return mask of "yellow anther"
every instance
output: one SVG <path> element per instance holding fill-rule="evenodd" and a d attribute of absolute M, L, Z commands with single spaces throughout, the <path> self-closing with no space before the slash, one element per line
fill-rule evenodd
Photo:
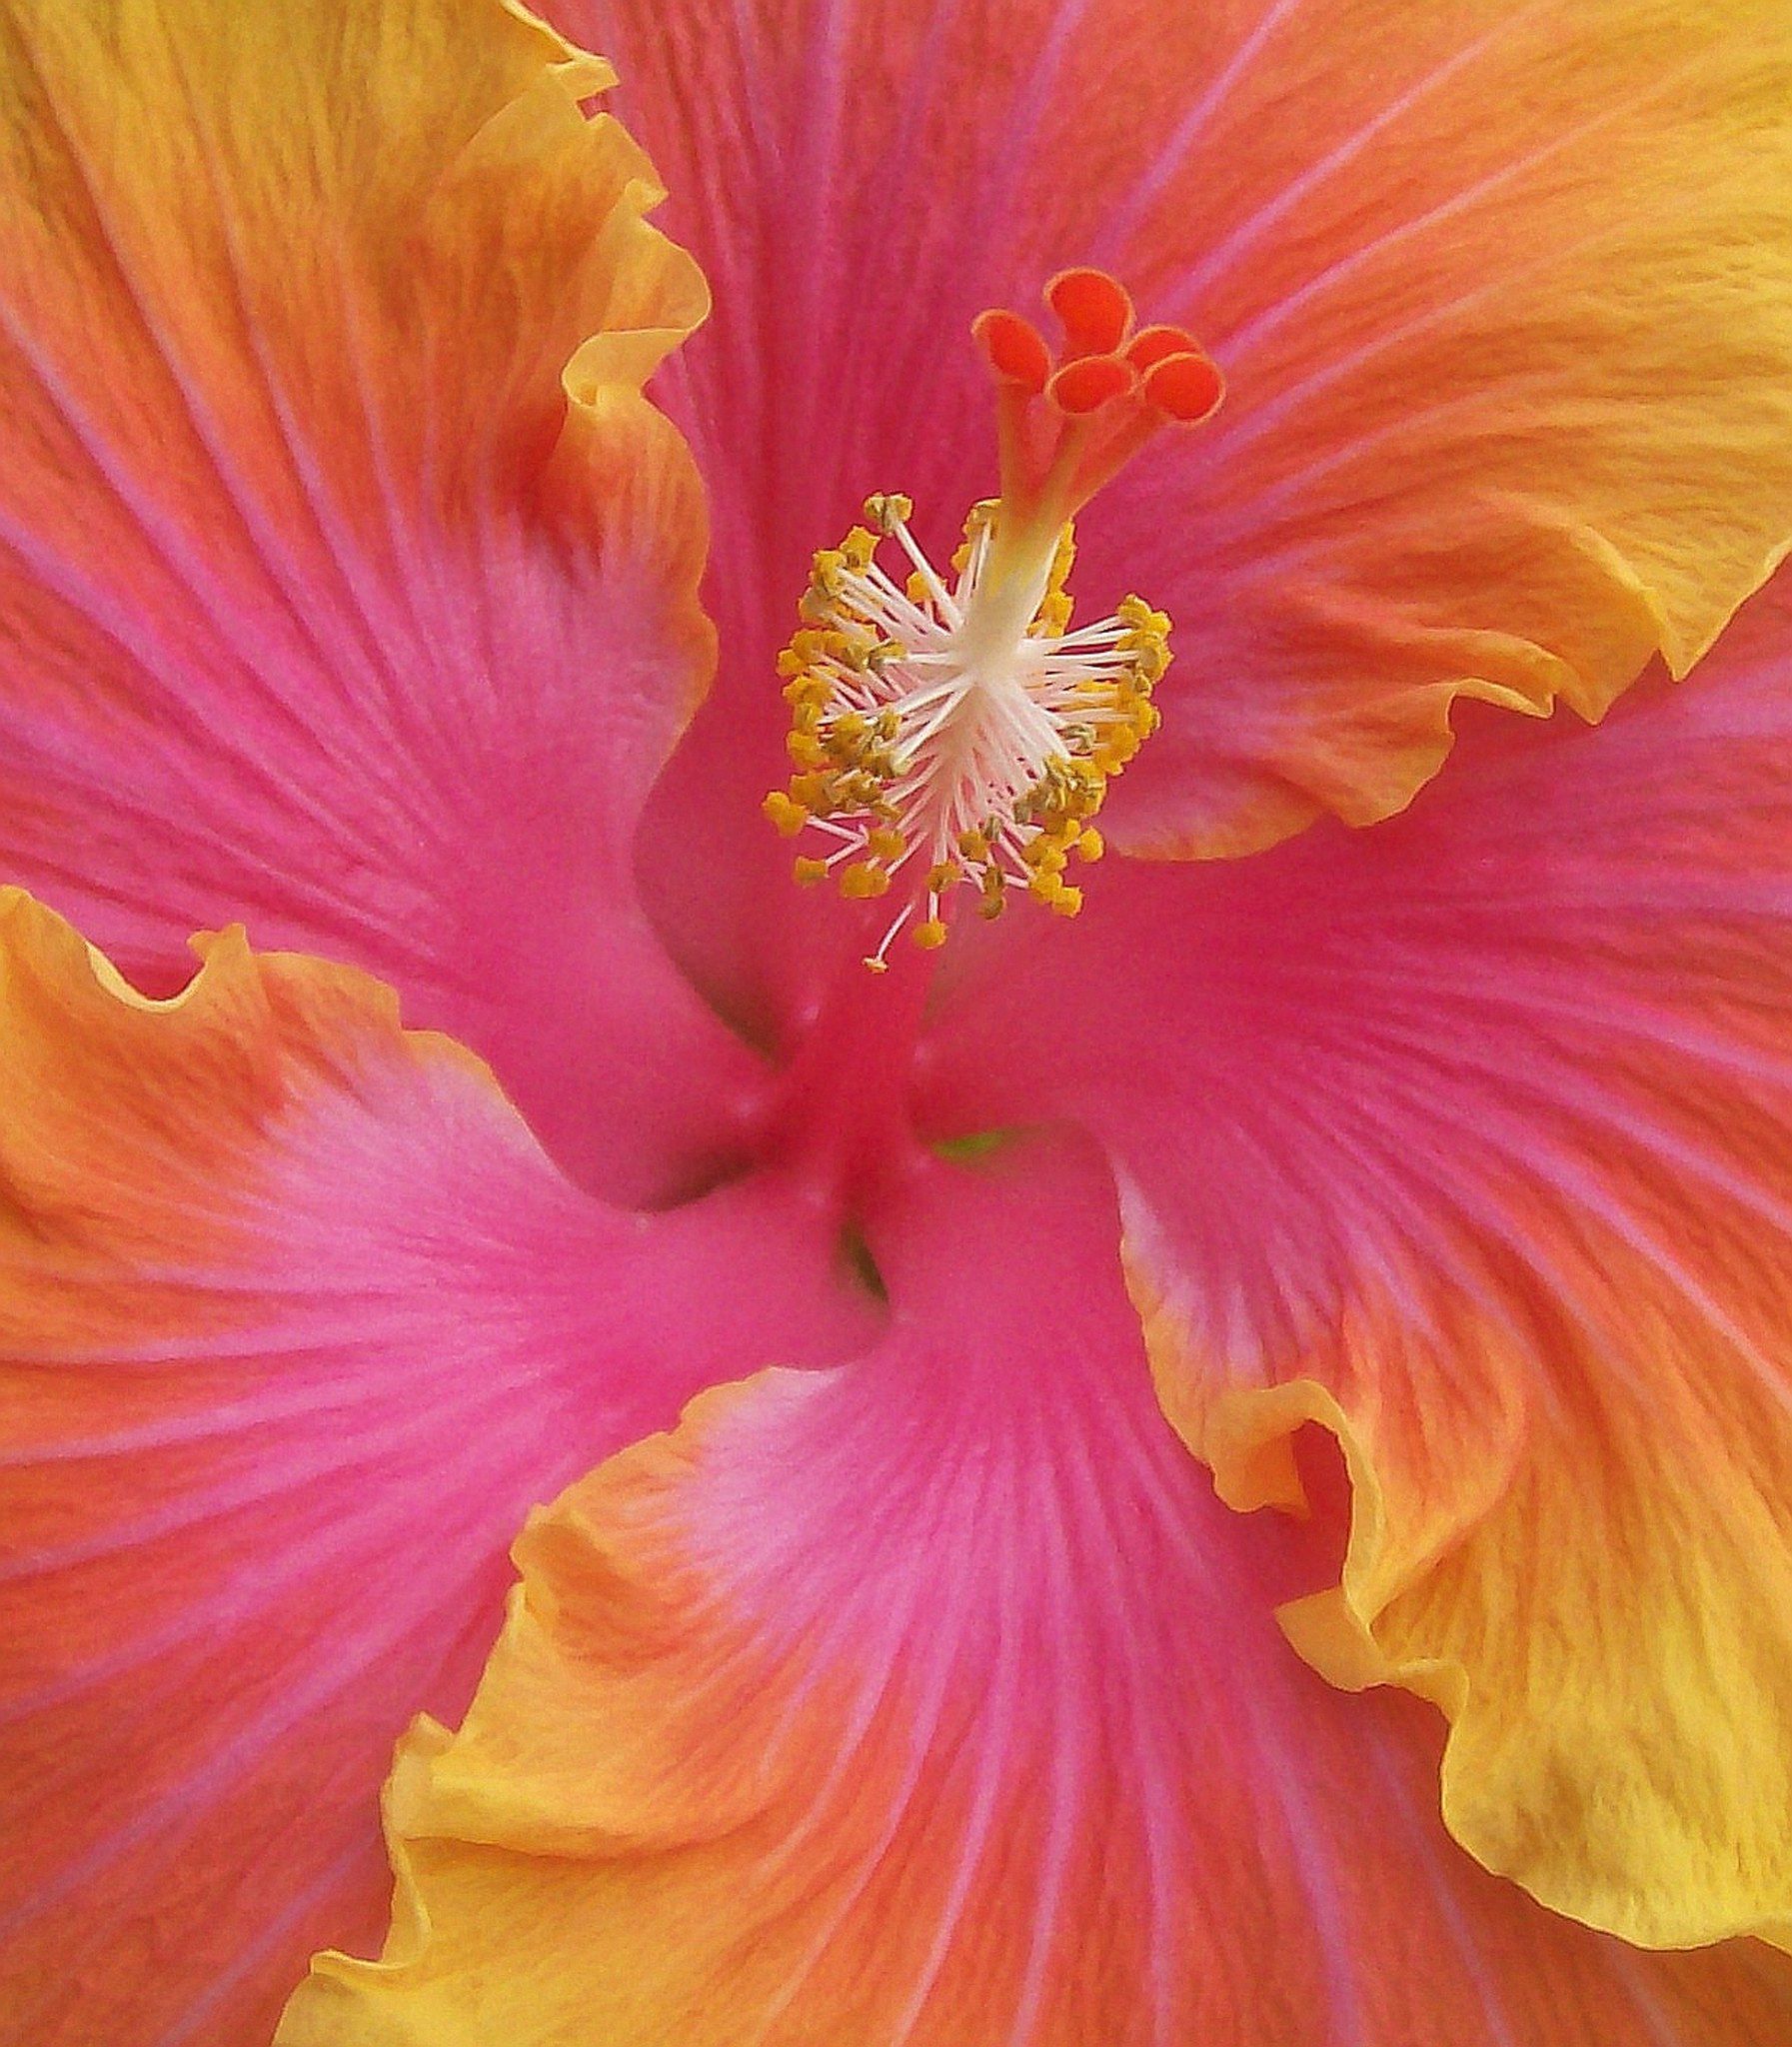
<path fill-rule="evenodd" d="M 1073 610 L 1071 600 L 1062 592 L 1050 592 L 1042 600 L 1029 630 L 1039 637 L 1060 637 L 1068 628 Z"/>
<path fill-rule="evenodd" d="M 887 893 L 891 885 L 891 876 L 887 870 L 867 862 L 850 864 L 843 872 L 840 883 L 841 894 L 850 900 L 862 900 L 879 897 Z"/>
<path fill-rule="evenodd" d="M 906 842 L 901 832 L 892 827 L 882 825 L 873 829 L 867 836 L 867 849 L 874 859 L 889 862 L 898 860 L 906 850 Z"/>
<path fill-rule="evenodd" d="M 773 791 L 767 795 L 762 806 L 763 813 L 783 837 L 795 837 L 810 820 L 813 813 L 782 791 Z"/>
<path fill-rule="evenodd" d="M 904 495 L 897 493 L 878 493 L 868 497 L 864 503 L 863 511 L 866 521 L 882 535 L 892 535 L 898 524 L 904 524 L 911 519 L 913 510 L 912 501 Z"/>
<path fill-rule="evenodd" d="M 809 857 L 798 857 L 794 863 L 793 872 L 796 882 L 804 886 L 812 886 L 826 879 L 828 872 L 826 861 Z"/>
<path fill-rule="evenodd" d="M 1054 914 L 1068 918 L 1077 916 L 1082 908 L 1083 894 L 1079 888 L 1069 887 L 1061 890 L 1049 900 L 1048 907 Z"/>
<path fill-rule="evenodd" d="M 970 560 L 974 544 L 991 526 L 998 508 L 996 500 L 984 500 L 973 506 L 963 522 L 963 540 L 951 557 L 951 566 L 955 574 L 963 574 Z"/>
<path fill-rule="evenodd" d="M 988 861 L 990 853 L 988 841 L 981 831 L 973 829 L 959 833 L 956 843 L 957 850 L 965 859 L 979 863 Z"/>
<path fill-rule="evenodd" d="M 946 925 L 938 919 L 929 919 L 917 925 L 913 932 L 913 943 L 922 950 L 936 950 L 944 945 L 947 935 Z"/>
<path fill-rule="evenodd" d="M 926 885 L 929 894 L 939 895 L 957 886 L 964 878 L 961 869 L 948 861 L 936 864 L 928 870 Z"/>
<path fill-rule="evenodd" d="M 787 752 L 794 763 L 801 768 L 815 770 L 823 768 L 829 761 L 828 751 L 814 734 L 795 726 L 787 736 L 786 744 Z"/>
<path fill-rule="evenodd" d="M 1073 527 L 1067 522 L 1059 532 L 1047 586 L 1048 590 L 1054 594 L 1062 591 L 1074 563 L 1076 552 Z"/>
<path fill-rule="evenodd" d="M 1076 850 L 1081 861 L 1091 864 L 1101 859 L 1105 850 L 1105 842 L 1100 832 L 1091 826 L 1084 826 L 1076 843 Z"/>
<path fill-rule="evenodd" d="M 855 526 L 847 535 L 840 550 L 845 559 L 846 566 L 856 573 L 862 574 L 870 566 L 878 544 L 878 537 L 864 527 Z"/>
<path fill-rule="evenodd" d="M 794 677 L 808 670 L 827 654 L 830 635 L 812 628 L 802 628 L 796 633 L 790 646 L 781 653 L 778 663 L 779 673 L 787 677 Z"/>
<path fill-rule="evenodd" d="M 1134 631 L 1146 631 L 1158 636 L 1166 636 L 1171 628 L 1171 622 L 1166 614 L 1153 610 L 1145 601 L 1134 594 L 1129 594 L 1116 605 L 1115 616 L 1122 625 Z"/>
<path fill-rule="evenodd" d="M 1054 909 L 1071 899 L 1080 907 L 1081 891 L 1065 887 L 1056 871 L 1043 871 L 1035 874 L 1028 886 L 1028 893 L 1036 900 Z M 1064 914 L 1074 914 L 1073 910 Z"/>

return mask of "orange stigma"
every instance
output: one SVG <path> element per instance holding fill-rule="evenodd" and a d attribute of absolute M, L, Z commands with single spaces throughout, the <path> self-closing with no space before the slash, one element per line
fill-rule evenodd
<path fill-rule="evenodd" d="M 996 381 L 1000 498 L 972 507 L 948 578 L 927 560 L 907 527 L 911 504 L 896 494 L 875 495 L 839 548 L 818 552 L 799 630 L 779 664 L 791 713 L 792 781 L 766 798 L 766 816 L 788 838 L 813 830 L 827 846 L 796 861 L 799 882 L 831 878 L 854 901 L 886 896 L 904 879 L 897 911 L 866 965 L 879 972 L 905 926 L 924 950 L 944 944 L 957 893 L 968 889 L 982 917 L 999 916 L 1012 886 L 1065 917 L 1081 910 L 1081 891 L 1062 879 L 1070 859 L 1096 860 L 1103 845 L 1091 822 L 1107 788 L 1159 722 L 1150 694 L 1168 666 L 1168 618 L 1130 596 L 1106 619 L 1073 632 L 1065 583 L 1074 555 L 1071 518 L 1162 427 L 1206 420 L 1224 395 L 1220 372 L 1181 328 L 1136 326 L 1130 296 L 1106 272 L 1073 268 L 1051 279 L 1044 296 L 1065 334 L 1055 359 L 1035 326 L 1011 311 L 985 311 L 972 326 Z M 899 586 L 877 559 L 886 540 L 899 548 L 909 572 Z"/>
<path fill-rule="evenodd" d="M 998 386 L 998 432 L 1002 510 L 1014 526 L 1060 529 L 1166 424 L 1197 425 L 1212 415 L 1223 399 L 1224 382 L 1216 366 L 1184 329 L 1162 324 L 1136 328 L 1132 298 L 1114 278 L 1101 270 L 1078 268 L 1061 271 L 1048 282 L 1042 296 L 1064 330 L 1064 346 L 1055 358 L 1033 323 L 1012 311 L 993 309 L 979 315 L 971 328 Z"/>

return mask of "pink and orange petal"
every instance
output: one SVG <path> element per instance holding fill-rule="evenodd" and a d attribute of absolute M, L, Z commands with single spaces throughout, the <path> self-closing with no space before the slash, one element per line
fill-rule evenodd
<path fill-rule="evenodd" d="M 1779 0 L 1256 0 L 1224 8 L 1005 0 L 968 10 L 760 0 L 728 18 L 658 0 L 556 0 L 568 31 L 598 38 L 624 75 L 621 105 L 667 175 L 669 226 L 691 244 L 717 287 L 718 312 L 664 382 L 713 488 L 719 545 L 712 587 L 726 652 L 717 692 L 649 817 L 668 864 L 654 901 L 689 961 L 771 1033 L 812 999 L 833 927 L 784 914 L 789 879 L 776 847 L 742 848 L 732 825 L 777 778 L 782 728 L 763 685 L 814 548 L 847 528 L 868 488 L 904 491 L 932 524 L 917 535 L 936 558 L 993 473 L 975 362 L 941 368 L 941 339 L 991 305 L 1021 306 L 1065 262 L 1105 266 L 1155 318 L 1195 335 L 1227 377 L 1227 404 L 1200 434 L 1157 444 L 1084 522 L 1081 590 L 1098 606 L 1137 588 L 1176 622 L 1163 725 L 1112 815 L 1115 847 L 1158 855 L 1245 853 L 1331 813 L 1359 823 L 1397 811 L 1442 764 L 1462 698 L 1597 717 L 1659 650 L 1683 672 L 1771 568 L 1792 525 L 1792 28 Z"/>
<path fill-rule="evenodd" d="M 1792 1932 L 1792 1860 L 1781 1818 L 1792 1795 L 1792 590 L 1779 583 L 1750 607 L 1689 687 L 1656 677 L 1595 732 L 1518 728 L 1485 712 L 1448 779 L 1373 834 L 1322 830 L 1236 869 L 1135 873 L 1050 951 L 1015 940 L 958 991 L 929 1055 L 932 1116 L 948 1129 L 1070 1115 L 1102 1136 L 1126 1190 L 1127 1253 L 1168 1413 L 1238 1508 L 1301 1502 L 1290 1438 L 1315 1419 L 1343 1441 L 1354 1482 L 1354 1528 L 1340 1587 L 1284 1615 L 1300 1649 L 1340 1684 L 1402 1682 L 1434 1700 L 1455 1723 L 1443 1775 L 1444 1816 L 1464 1846 L 1559 1910 L 1653 1946 Z M 1159 975 L 1148 988 L 1126 974 L 1147 948 Z M 1048 1007 L 1048 1041 L 1021 1030 Z"/>
<path fill-rule="evenodd" d="M 279 2047 L 446 2047 L 591 2039 L 612 2047 L 843 2047 L 846 2042 L 1143 2047 L 1313 2047 L 1350 2035 L 1391 2047 L 1608 2047 L 1614 2017 L 1699 2047 L 1769 2047 L 1792 2016 L 1792 1988 L 1751 1953 L 1649 1959 L 1550 1917 L 1450 1852 L 1431 1804 L 1432 1739 L 1416 1709 L 1339 1697 L 1288 1658 L 1261 1599 L 1321 1567 L 1300 1534 L 1226 1513 L 1158 1414 L 1113 1247 L 1112 1194 L 1098 1170 L 1031 1148 L 992 1172 L 908 1189 L 874 1233 L 892 1287 L 893 1329 L 881 1349 L 836 1375 L 769 1374 L 704 1396 L 676 1432 L 628 1450 L 533 1522 L 517 1548 L 525 1583 L 462 1732 L 425 1722 L 407 1741 L 387 1801 L 400 1885 L 397 1924 L 378 1964 L 325 1956 L 286 2014 Z"/>
<path fill-rule="evenodd" d="M 586 1478 L 523 1538 L 526 1589 L 462 1735 L 416 1734 L 391 1792 L 404 1912 L 384 1963 L 324 1962 L 285 2025 L 292 2043 L 714 2040 L 1312 2041 L 1603 2043 L 1614 2007 L 1726 2047 L 1785 2037 L 1785 1978 L 1753 1952 L 1640 1961 L 1445 1858 L 1417 1713 L 1333 1696 L 1282 1654 L 1260 1598 L 1339 1684 L 1402 1680 L 1452 1715 L 1443 1803 L 1460 1839 L 1550 1903 L 1645 1942 L 1786 1933 L 1792 1457 L 1783 1381 L 1792 1117 L 1783 1039 L 1784 634 L 1768 626 L 1670 710 L 1653 696 L 1592 741 L 1468 750 L 1458 790 L 1368 843 L 1324 831 L 1226 879 L 1129 875 L 1085 989 L 1013 982 L 1049 1070 L 934 1046 L 934 1107 L 1084 1117 L 1112 1144 L 1163 1405 L 1236 1506 L 1301 1503 L 1291 1433 L 1315 1417 L 1344 1440 L 1356 1493 L 1340 1589 L 1297 1534 L 1225 1516 L 1156 1407 L 1103 1178 L 1031 1152 L 1017 1174 L 912 1187 L 880 1222 L 895 1321 L 857 1366 L 749 1378 Z M 1 1996 L 42 2047 L 118 2032 L 232 2042 L 270 2013 L 298 1951 L 377 1905 L 365 1818 L 387 1744 L 412 1707 L 458 1712 L 491 1626 L 500 1544 L 526 1507 L 721 1376 L 861 1343 L 820 1210 L 765 1184 L 646 1221 L 577 1192 L 467 1050 L 400 1030 L 395 999 L 470 1039 L 576 1178 L 645 1198 L 722 1168 L 755 1062 L 674 975 L 635 897 L 636 817 L 707 672 L 701 486 L 642 383 L 705 312 L 696 268 L 644 224 L 659 187 L 631 141 L 583 104 L 610 76 L 511 6 L 350 0 L 341 8 L 0 3 L 0 244 L 9 278 L 0 524 L 0 852 L 160 990 L 188 927 L 233 916 L 347 967 L 215 941 L 192 988 L 156 1005 L 27 898 L 0 898 L 0 1487 L 14 1548 L 0 1565 Z M 1115 827 L 1134 853 L 1226 854 L 1403 807 L 1443 761 L 1457 699 L 1600 717 L 1656 651 L 1683 673 L 1780 554 L 1792 509 L 1792 25 L 1770 0 L 1144 10 L 987 16 L 998 56 L 940 11 L 910 95 L 866 95 L 871 130 L 837 144 L 861 54 L 917 32 L 892 9 L 793 15 L 624 5 L 650 119 L 690 121 L 690 213 L 737 293 L 711 348 L 673 376 L 723 492 L 718 595 L 740 663 L 648 834 L 656 900 L 722 1002 L 788 1026 L 798 979 L 731 956 L 769 932 L 726 798 L 774 604 L 835 496 L 922 471 L 955 511 L 979 495 L 949 375 L 920 427 L 895 372 L 958 290 L 1003 299 L 1042 239 L 1121 262 L 1163 325 L 1089 264 L 1054 278 L 1063 359 L 1011 314 L 980 330 L 1016 423 L 1204 415 L 1231 380 L 1214 432 L 1122 486 L 1089 569 L 1173 603 L 1187 681 Z M 1180 1007 L 1136 993 L 1168 930 L 1202 971 Z M 787 185 L 731 172 L 788 127 Z M 1114 1045 L 1176 1076 L 1169 1122 Z M 892 281 L 876 379 L 855 318 Z M 685 76 L 737 58 L 755 78 L 716 100 Z M 1066 62 L 1077 35 L 1107 37 L 1104 73 Z M 973 92 L 1026 119 L 965 121 Z"/>
<path fill-rule="evenodd" d="M 146 986 L 178 986 L 189 932 L 245 919 L 256 943 L 349 960 L 401 989 L 411 1020 L 454 1030 L 492 1060 L 550 1148 L 595 1185 L 651 1196 L 707 1160 L 728 1094 L 754 1066 L 667 964 L 635 901 L 632 828 L 647 789 L 708 680 L 714 639 L 695 597 L 708 539 L 702 489 L 685 445 L 640 389 L 708 306 L 701 273 L 644 219 L 660 194 L 651 166 L 617 122 L 585 108 L 611 72 L 502 0 L 334 0 L 330 6 L 205 0 L 7 0 L 0 8 L 0 872 L 59 908 Z"/>
<path fill-rule="evenodd" d="M 742 1353 L 837 1356 L 863 1339 L 864 1315 L 830 1278 L 831 1243 L 771 1188 L 727 1191 L 654 1222 L 600 1206 L 558 1174 L 476 1058 L 444 1038 L 401 1030 L 392 994 L 350 969 L 250 953 L 238 932 L 213 941 L 190 989 L 165 1003 L 139 997 L 65 925 L 14 891 L 0 894 L 0 2035 L 42 2047 L 92 2047 L 95 2041 L 239 2043 L 262 2035 L 313 1946 L 375 1931 L 386 1901 L 373 1809 L 395 1737 L 420 1705 L 459 1712 L 499 1620 L 505 1544 L 531 1505 L 677 1408 Z"/>

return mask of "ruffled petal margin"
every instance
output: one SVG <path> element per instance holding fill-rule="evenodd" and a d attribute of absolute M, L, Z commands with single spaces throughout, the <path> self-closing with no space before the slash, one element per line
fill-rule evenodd
<path fill-rule="evenodd" d="M 391 993 L 352 970 L 290 956 L 252 956 L 238 931 L 208 942 L 198 978 L 167 1003 L 140 997 L 66 925 L 16 892 L 0 892 L 0 2040 L 24 2047 L 255 2047 L 314 1947 L 372 1929 L 385 1900 L 376 1797 L 396 1736 L 419 1707 L 458 1712 L 498 1625 L 504 1549 L 529 1509 L 595 1460 L 671 1418 L 728 1361 L 850 1355 L 866 1323 L 830 1279 L 831 1245 L 771 1186 L 740 1186 L 662 1218 L 621 1214 L 583 1195 L 549 1162 L 478 1060 L 444 1037 L 402 1031 Z"/>
<path fill-rule="evenodd" d="M 387 1799 L 399 1887 L 395 1925 L 380 1963 L 324 1956 L 287 2012 L 278 2047 L 436 2047 L 588 2041 L 610 2047 L 967 2046 L 1103 2047 L 1316 2047 L 1345 2038 L 1403 2047 L 1606 2047 L 1614 2022 L 1679 2047 L 1770 2047 L 1792 2016 L 1792 1972 L 1758 1949 L 1654 1959 L 1555 1919 L 1448 1848 L 1428 1796 L 1433 1747 L 1421 1708 L 1330 1693 L 1285 1650 L 1267 1602 L 1316 1566 L 1296 1529 L 1226 1514 L 1158 1413 L 1117 1261 L 1112 1189 L 1100 1172 L 1039 1150 L 986 1174 L 936 1173 L 873 1233 L 892 1289 L 893 1329 L 883 1348 L 837 1374 L 770 1374 L 703 1396 L 676 1431 L 628 1450 L 531 1523 L 507 1631 L 460 1734 L 424 1721 L 405 1744 Z"/>
<path fill-rule="evenodd" d="M 1177 857 L 1249 853 L 1329 813 L 1358 826 L 1399 811 L 1445 761 L 1458 699 L 1539 716 L 1559 704 L 1595 721 L 1656 655 L 1683 676 L 1792 545 L 1792 16 L 1775 0 L 1414 0 L 1390 8 L 1375 0 L 1259 1 L 1180 93 L 1166 91 L 1157 63 L 1133 71 L 1170 146 L 1145 166 L 1107 231 L 1146 302 L 1199 331 L 1227 370 L 1228 405 L 1178 460 L 1142 461 L 1110 519 L 1094 508 L 1089 566 L 1147 592 L 1176 619 L 1179 660 L 1162 693 L 1165 724 L 1106 822 L 1127 851 Z"/>
<path fill-rule="evenodd" d="M 1322 829 L 1250 864 L 1110 876 L 1069 938 L 1028 948 L 1025 933 L 971 975 L 938 1046 L 932 1110 L 946 1128 L 1070 1115 L 1101 1134 L 1125 1186 L 1128 1252 L 1168 1411 L 1235 1506 L 1300 1505 L 1297 1434 L 1315 1420 L 1343 1442 L 1354 1486 L 1353 1531 L 1340 1585 L 1285 1614 L 1300 1649 L 1341 1685 L 1399 1681 L 1438 1703 L 1454 1725 L 1443 1773 L 1443 1813 L 1460 1842 L 1553 1907 L 1651 1946 L 1792 1933 L 1792 590 L 1782 580 L 1753 604 L 1692 683 L 1648 685 L 1597 731 L 1523 729 L 1484 713 L 1458 768 L 1402 818 L 1364 834 Z"/>
<path fill-rule="evenodd" d="M 652 167 L 617 122 L 586 107 L 612 75 L 506 0 L 4 0 L 0 14 L 0 875 L 60 909 L 142 985 L 165 992 L 185 978 L 187 934 L 244 919 L 256 944 L 350 961 L 400 989 L 410 1021 L 453 1031 L 491 1060 L 549 1148 L 592 1181 L 634 1198 L 711 1140 L 710 1103 L 749 1063 L 671 970 L 634 901 L 634 825 L 647 789 L 708 680 L 714 644 L 695 594 L 706 550 L 706 507 L 688 449 L 640 388 L 708 307 L 697 266 L 644 220 L 661 195 Z"/>
<path fill-rule="evenodd" d="M 668 219 L 717 282 L 717 315 L 666 370 L 667 404 L 691 434 L 713 494 L 723 673 L 651 809 L 657 910 L 687 956 L 754 1015 L 802 1014 L 833 920 L 818 901 L 793 910 L 786 849 L 753 820 L 759 796 L 782 780 L 783 707 L 769 679 L 817 547 L 833 545 L 869 490 L 910 493 L 923 540 L 949 553 L 958 519 L 995 484 L 991 394 L 965 329 L 981 306 L 1024 304 L 1060 266 L 1094 259 L 1125 275 L 1147 318 L 1185 322 L 1226 370 L 1227 402 L 1198 433 L 1162 437 L 1080 519 L 1076 593 L 1090 617 L 1133 589 L 1172 615 L 1176 661 L 1156 696 L 1166 722 L 1109 799 L 1113 843 L 1148 855 L 1245 854 L 1330 813 L 1359 824 L 1398 810 L 1446 759 L 1458 699 L 1598 717 L 1659 649 L 1676 673 L 1693 665 L 1792 538 L 1792 13 L 1778 0 L 1268 0 L 1149 7 L 1134 0 L 987 0 L 973 7 L 817 0 L 551 0 L 555 17 L 617 58 L 623 106 L 668 176 Z"/>

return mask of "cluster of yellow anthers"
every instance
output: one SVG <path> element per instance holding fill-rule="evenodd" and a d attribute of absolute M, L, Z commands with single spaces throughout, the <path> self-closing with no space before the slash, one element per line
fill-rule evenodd
<path fill-rule="evenodd" d="M 1167 667 L 1169 620 L 1133 596 L 1097 624 L 1071 631 L 1072 516 L 1164 426 L 1200 424 L 1221 402 L 1223 379 L 1184 329 L 1136 325 L 1130 296 L 1104 271 L 1061 271 L 1043 293 L 1065 336 L 1055 355 L 1031 323 L 1009 311 L 983 312 L 971 330 L 995 380 L 1001 497 L 972 508 L 946 584 L 909 532 L 909 500 L 877 495 L 840 547 L 817 553 L 796 636 L 779 663 L 792 713 L 790 785 L 765 799 L 767 817 L 790 838 L 813 828 L 829 849 L 795 862 L 800 883 L 835 877 L 847 898 L 881 898 L 908 871 L 900 909 L 866 965 L 883 972 L 894 939 L 909 924 L 923 950 L 943 945 L 954 892 L 972 890 L 983 917 L 999 917 L 1014 886 L 1065 917 L 1080 911 L 1082 893 L 1064 879 L 1070 859 L 1097 860 L 1103 843 L 1092 823 L 1112 779 L 1158 724 L 1151 693 Z M 897 545 L 908 567 L 900 586 L 877 559 L 886 541 Z"/>
<path fill-rule="evenodd" d="M 1168 619 L 1132 597 L 1100 623 L 1072 633 L 1065 582 L 1074 554 L 1069 525 L 1060 528 L 1041 583 L 1021 604 L 983 605 L 998 509 L 992 502 L 972 509 L 948 587 L 908 532 L 909 501 L 878 495 L 839 548 L 818 552 L 798 631 L 779 663 L 792 721 L 787 745 L 795 768 L 789 787 L 766 798 L 766 815 L 788 837 L 812 828 L 831 844 L 825 855 L 795 861 L 800 883 L 834 877 L 848 899 L 881 898 L 911 863 L 917 885 L 867 964 L 882 971 L 895 937 L 913 920 L 913 943 L 931 949 L 945 943 L 947 898 L 970 886 L 984 918 L 1000 916 L 1012 886 L 1065 917 L 1080 910 L 1082 893 L 1063 879 L 1070 860 L 1098 860 L 1103 844 L 1092 823 L 1107 787 L 1159 722 L 1150 693 L 1168 665 Z M 876 559 L 886 538 L 900 546 L 910 571 L 900 588 Z"/>

